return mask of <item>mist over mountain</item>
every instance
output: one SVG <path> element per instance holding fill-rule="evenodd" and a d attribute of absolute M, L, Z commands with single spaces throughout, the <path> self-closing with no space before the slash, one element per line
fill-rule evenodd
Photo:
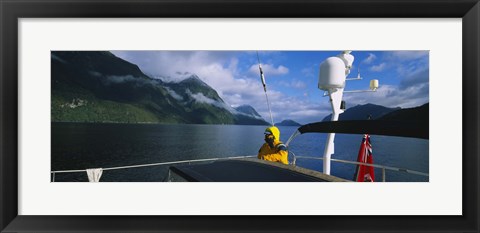
<path fill-rule="evenodd" d="M 262 118 L 263 119 L 260 115 L 252 106 L 248 105 L 242 105 L 234 108 L 237 112 L 241 113 L 258 118 Z"/>
<path fill-rule="evenodd" d="M 51 51 L 51 66 L 52 74 L 51 78 L 52 92 L 51 110 L 52 122 L 105 122 L 128 123 L 174 123 L 197 124 L 268 124 L 257 114 L 245 113 L 232 108 L 219 96 L 217 92 L 194 74 L 182 73 L 186 78 L 179 82 L 166 82 L 161 79 L 152 78 L 141 71 L 138 66 L 117 57 L 109 52 L 87 51 Z"/>
<path fill-rule="evenodd" d="M 242 105 L 234 108 L 237 119 L 237 124 L 241 124 L 248 125 L 252 123 L 250 122 L 254 122 L 256 126 L 257 125 L 269 125 L 252 106 L 248 105 Z"/>

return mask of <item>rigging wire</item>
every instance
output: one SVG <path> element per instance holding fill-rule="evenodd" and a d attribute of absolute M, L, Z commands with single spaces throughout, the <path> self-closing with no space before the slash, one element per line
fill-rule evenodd
<path fill-rule="evenodd" d="M 271 125 L 274 126 L 274 122 L 273 119 L 270 105 L 268 96 L 266 87 L 266 83 L 263 71 L 261 65 L 260 59 L 259 56 L 258 51 L 256 51 L 259 66 L 261 81 L 263 86 L 266 99 L 269 112 L 270 115 Z"/>

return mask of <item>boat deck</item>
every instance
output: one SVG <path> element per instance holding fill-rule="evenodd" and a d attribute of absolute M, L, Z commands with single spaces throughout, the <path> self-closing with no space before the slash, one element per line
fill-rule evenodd
<path fill-rule="evenodd" d="M 248 158 L 246 159 L 233 159 L 216 161 L 211 163 L 190 165 L 179 165 L 170 167 L 171 174 L 170 181 L 208 182 L 350 182 L 348 180 L 328 175 L 315 171 L 290 165 L 286 165 L 276 162 L 265 161 L 254 158 Z"/>

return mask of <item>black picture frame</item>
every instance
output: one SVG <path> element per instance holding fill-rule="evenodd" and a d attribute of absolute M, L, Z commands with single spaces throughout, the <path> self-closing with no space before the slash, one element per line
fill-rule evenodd
<path fill-rule="evenodd" d="M 250 0 L 145 0 L 141 1 L 129 0 L 118 1 L 68 0 L 0 0 L 1 27 L 0 102 L 1 113 L 0 126 L 0 232 L 213 232 L 382 232 L 479 232 L 479 178 L 478 127 L 479 83 L 480 5 L 478 0 L 417 0 L 413 1 L 397 0 L 263 0 L 256 1 Z M 462 167 L 463 216 L 30 216 L 18 215 L 18 82 L 18 18 L 89 18 L 197 17 L 286 18 L 298 17 L 317 18 L 331 17 L 338 18 L 366 17 L 371 18 L 462 18 L 463 78 Z"/>

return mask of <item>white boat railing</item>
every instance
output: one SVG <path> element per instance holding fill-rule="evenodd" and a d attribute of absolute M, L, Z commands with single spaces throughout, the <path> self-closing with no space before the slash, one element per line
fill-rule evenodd
<path fill-rule="evenodd" d="M 214 158 L 202 159 L 186 160 L 176 161 L 164 162 L 156 163 L 144 164 L 136 165 L 122 166 L 116 167 L 102 168 L 103 171 L 114 170 L 124 169 L 137 168 L 145 167 L 158 166 L 164 165 L 179 164 L 186 163 L 201 162 L 205 162 L 221 160 L 235 159 L 239 159 L 257 157 L 256 155 L 250 155 L 252 156 L 247 156 L 225 157 Z M 65 170 L 51 171 L 52 177 L 52 182 L 55 182 L 55 174 L 58 173 L 70 173 L 87 172 L 88 169 L 84 169 L 82 170 Z"/>
<path fill-rule="evenodd" d="M 177 164 L 187 163 L 204 162 L 233 159 L 256 158 L 258 155 L 251 155 L 249 156 L 223 157 L 215 158 L 201 159 L 185 160 L 165 162 L 145 164 L 124 166 L 104 168 L 100 168 L 104 171 L 136 168 L 157 166 Z M 401 168 L 381 165 L 364 163 L 353 161 L 337 159 L 331 159 L 331 161 L 336 162 L 349 164 L 369 166 L 382 169 L 382 182 L 386 182 L 386 170 L 390 170 L 400 172 L 429 177 L 429 173 L 425 173 L 408 169 Z M 55 175 L 58 173 L 72 173 L 87 172 L 88 169 L 82 169 L 80 170 L 63 170 L 51 171 L 52 178 L 52 182 L 55 182 Z M 323 157 L 303 156 L 297 156 L 293 153 L 294 162 L 290 165 L 296 165 L 296 159 L 302 159 L 323 160 Z"/>
<path fill-rule="evenodd" d="M 333 162 L 346 163 L 346 164 L 363 165 L 382 169 L 382 182 L 386 182 L 386 170 L 390 170 L 400 172 L 428 177 L 430 175 L 427 173 L 425 173 L 409 169 L 394 167 L 375 164 L 364 163 L 360 162 L 346 160 L 336 159 L 329 159 Z M 318 160 L 322 160 L 325 158 L 321 157 L 300 156 L 295 156 L 296 159 L 307 159 Z"/>

